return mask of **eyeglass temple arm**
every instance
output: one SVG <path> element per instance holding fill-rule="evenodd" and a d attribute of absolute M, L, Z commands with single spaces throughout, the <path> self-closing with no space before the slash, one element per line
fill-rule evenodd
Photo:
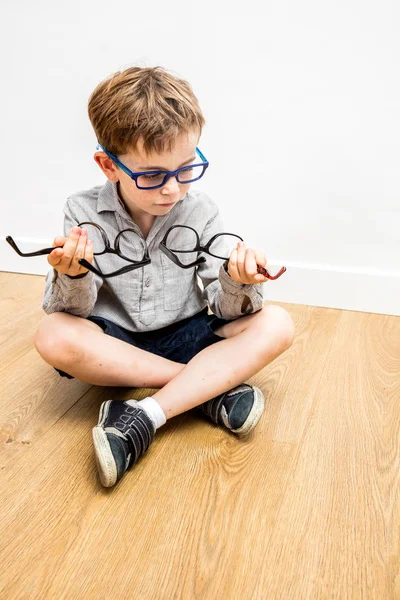
<path fill-rule="evenodd" d="M 124 274 L 131 271 L 144 266 L 151 263 L 151 258 L 144 261 L 140 262 L 140 264 L 134 264 L 128 265 L 114 272 L 106 274 L 93 267 L 93 265 L 84 259 L 78 259 L 78 263 L 92 272 L 104 278 L 108 278 L 120 275 L 120 274 Z"/>
<path fill-rule="evenodd" d="M 116 156 L 110 152 L 100 144 L 98 144 L 96 148 L 96 150 L 100 150 L 104 152 L 120 169 L 130 176 L 131 176 L 131 172 L 127 168 L 126 166 L 122 164 Z"/>
<path fill-rule="evenodd" d="M 57 247 L 64 247 L 62 246 L 57 246 L 49 248 L 47 248 L 37 251 L 28 253 L 24 253 L 20 250 L 15 242 L 11 236 L 6 236 L 6 240 L 14 250 L 18 254 L 23 257 L 29 257 L 45 255 L 49 254 Z"/>
<path fill-rule="evenodd" d="M 275 280 L 279 278 L 286 270 L 286 267 L 282 267 L 277 274 L 273 276 L 263 267 L 259 265 L 257 265 L 257 272 L 265 276 L 266 277 L 271 280 Z"/>
<path fill-rule="evenodd" d="M 203 161 L 203 162 L 208 163 L 207 159 L 205 157 L 198 147 L 196 147 L 196 151 L 200 157 Z"/>

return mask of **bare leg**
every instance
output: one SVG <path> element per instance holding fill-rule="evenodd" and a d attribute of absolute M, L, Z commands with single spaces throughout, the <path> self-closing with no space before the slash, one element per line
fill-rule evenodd
<path fill-rule="evenodd" d="M 161 388 L 183 369 L 185 365 L 161 357 L 134 347 L 127 343 L 105 334 L 101 328 L 91 321 L 62 312 L 46 316 L 41 322 L 35 337 L 35 346 L 42 358 L 50 365 L 66 372 L 81 381 L 95 385 L 110 386 Z"/>
<path fill-rule="evenodd" d="M 287 312 L 279 306 L 269 305 L 258 312 L 223 326 L 219 332 L 227 338 L 201 351 L 168 383 L 153 395 L 165 413 L 167 419 L 186 411 L 236 386 L 255 374 L 281 354 L 292 345 L 294 333 L 293 321 Z"/>

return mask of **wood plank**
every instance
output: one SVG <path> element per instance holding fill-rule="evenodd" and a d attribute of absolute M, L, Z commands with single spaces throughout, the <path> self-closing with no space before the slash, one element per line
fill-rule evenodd
<path fill-rule="evenodd" d="M 155 392 L 150 389 L 102 388 L 60 378 L 32 349 L 32 329 L 40 313 L 29 312 L 30 303 L 41 300 L 42 291 L 32 276 L 0 274 L 0 286 L 19 301 L 0 312 L 0 320 L 12 314 L 18 341 L 6 338 L 0 395 L 0 485 L 0 538 L 5 552 L 0 553 L 0 598 L 106 598 L 267 600 L 271 599 L 400 599 L 399 551 L 400 361 L 400 318 L 284 304 L 296 322 L 296 340 L 290 349 L 249 381 L 263 389 L 267 407 L 254 433 L 241 440 L 206 421 L 197 409 L 175 418 L 159 430 L 149 451 L 115 488 L 104 489 L 97 478 L 90 430 L 97 423 L 99 406 L 104 399 L 142 398 Z"/>
<path fill-rule="evenodd" d="M 1 591 L 5 597 L 22 597 L 30 593 L 32 597 L 87 598 L 110 597 L 136 597 L 139 592 L 147 598 L 172 597 L 199 597 L 214 584 L 209 574 L 224 557 L 226 540 L 234 542 L 238 529 L 248 530 L 241 508 L 259 482 L 260 464 L 266 460 L 274 469 L 274 485 L 262 505 L 256 502 L 251 522 L 253 532 L 260 531 L 259 511 L 269 523 L 274 519 L 288 475 L 287 465 L 292 461 L 293 450 L 290 446 L 271 443 L 264 453 L 259 453 L 253 439 L 240 442 L 233 436 L 206 422 L 196 412 L 173 419 L 159 432 L 151 449 L 112 491 L 102 488 L 97 480 L 89 431 L 97 419 L 99 401 L 107 398 L 108 390 L 92 388 L 67 414 L 62 417 L 30 452 L 28 461 L 19 459 L 5 474 L 2 484 L 4 491 L 0 521 L 0 534 L 7 551 L 0 561 L 3 584 Z M 113 563 L 113 576 L 109 577 L 110 559 Z M 190 596 L 192 588 L 198 596 Z"/>
<path fill-rule="evenodd" d="M 0 389 L 0 469 L 4 469 L 10 462 L 14 462 L 20 453 L 26 454 L 30 446 L 36 444 L 60 418 L 64 414 L 68 411 L 91 386 L 85 383 L 60 377 L 53 368 L 46 364 L 33 349 L 23 355 L 21 359 L 13 362 L 2 372 L 2 385 Z"/>
<path fill-rule="evenodd" d="M 24 275 L 0 273 L 0 373 L 6 369 L 12 362 L 19 359 L 27 352 L 33 348 L 33 340 L 38 324 L 45 314 L 41 307 L 44 290 L 45 278 L 41 276 Z"/>
<path fill-rule="evenodd" d="M 252 378 L 251 383 L 262 389 L 267 402 L 274 402 L 276 409 L 274 413 L 275 419 L 267 424 L 270 439 L 280 442 L 295 443 L 301 441 L 316 395 L 316 391 L 320 384 L 328 359 L 331 343 L 342 314 L 340 310 L 308 307 L 300 305 L 282 305 L 291 315 L 296 325 L 296 334 L 294 342 L 289 351 L 283 354 Z"/>
<path fill-rule="evenodd" d="M 388 599 L 400 597 L 399 576 L 399 545 L 400 505 L 399 500 L 400 458 L 399 447 L 400 351 L 399 320 L 395 318 L 344 311 L 333 341 L 328 362 L 318 389 L 318 398 L 300 449 L 295 471 L 285 494 L 270 544 L 262 559 L 262 569 L 248 597 L 282 597 L 317 598 Z"/>

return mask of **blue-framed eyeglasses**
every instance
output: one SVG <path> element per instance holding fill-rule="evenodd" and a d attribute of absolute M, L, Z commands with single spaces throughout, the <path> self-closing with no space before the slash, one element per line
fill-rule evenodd
<path fill-rule="evenodd" d="M 109 158 L 135 182 L 138 189 L 155 189 L 160 188 L 165 185 L 169 178 L 176 177 L 177 181 L 182 184 L 187 184 L 199 180 L 204 174 L 210 164 L 200 150 L 196 147 L 196 152 L 203 162 L 197 163 L 182 167 L 174 171 L 160 170 L 152 170 L 140 172 L 133 172 L 114 155 L 99 143 L 96 150 L 100 150 L 106 153 Z"/>

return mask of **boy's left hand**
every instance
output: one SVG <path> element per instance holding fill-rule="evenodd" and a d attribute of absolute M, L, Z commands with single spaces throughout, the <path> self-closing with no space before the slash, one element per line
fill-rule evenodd
<path fill-rule="evenodd" d="M 244 242 L 238 242 L 237 247 L 231 251 L 228 266 L 228 272 L 232 279 L 233 279 L 244 284 L 255 284 L 267 282 L 268 278 L 257 272 L 257 265 L 267 268 L 267 259 L 262 251 L 247 248 Z"/>

